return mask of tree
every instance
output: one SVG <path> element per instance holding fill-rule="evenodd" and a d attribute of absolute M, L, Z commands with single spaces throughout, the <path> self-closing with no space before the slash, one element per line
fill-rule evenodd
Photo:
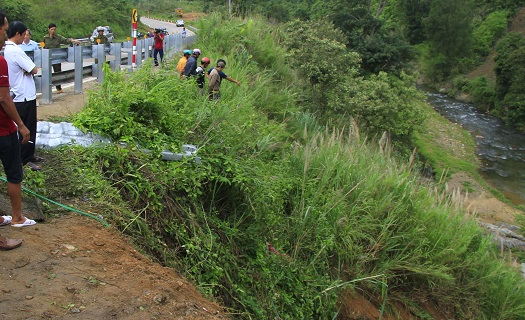
<path fill-rule="evenodd" d="M 0 8 L 7 14 L 9 21 L 21 21 L 28 25 L 32 20 L 30 16 L 30 10 L 31 4 L 24 0 L 16 1 L 12 1 L 0 0 Z"/>
<path fill-rule="evenodd" d="M 339 0 L 332 3 L 330 16 L 333 21 L 335 26 L 342 30 L 346 36 L 349 50 L 358 52 L 362 58 L 362 62 L 361 66 L 363 73 L 371 73 L 376 74 L 382 71 L 399 73 L 411 61 L 414 56 L 413 50 L 409 46 L 402 35 L 385 28 L 384 22 L 380 17 L 389 1 L 382 1 L 374 2 L 367 0 Z"/>
<path fill-rule="evenodd" d="M 423 22 L 428 17 L 430 9 L 430 0 L 397 0 L 395 3 L 394 13 L 395 11 L 395 19 L 400 23 L 402 31 L 407 38 L 410 44 L 419 44 L 426 40 L 426 34 Z"/>
<path fill-rule="evenodd" d="M 504 38 L 499 41 L 496 48 L 497 54 L 495 60 L 497 65 L 495 69 L 496 75 L 496 108 L 495 113 L 506 121 L 507 124 L 521 129 L 525 128 L 525 37 L 520 33 L 508 33 Z"/>
<path fill-rule="evenodd" d="M 288 58 L 292 66 L 297 69 L 301 77 L 307 80 L 312 98 L 312 107 L 315 112 L 325 115 L 330 113 L 327 101 L 330 94 L 335 86 L 349 79 L 357 76 L 357 68 L 360 60 L 358 54 L 348 51 L 344 42 L 345 38 L 344 34 L 332 24 L 321 20 L 317 20 L 306 22 L 295 20 L 285 25 L 286 37 L 282 44 L 288 49 Z"/>
<path fill-rule="evenodd" d="M 460 64 L 461 59 L 471 56 L 472 34 L 472 13 L 474 9 L 472 0 L 432 0 L 429 15 L 424 24 L 431 51 L 438 55 L 442 55 L 447 65 L 440 64 L 441 74 L 434 75 L 434 78 L 447 77 L 451 75 L 453 69 L 460 70 L 462 66 Z"/>

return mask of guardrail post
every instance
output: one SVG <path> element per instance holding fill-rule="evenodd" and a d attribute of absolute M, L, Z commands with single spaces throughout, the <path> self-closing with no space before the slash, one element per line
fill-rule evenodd
<path fill-rule="evenodd" d="M 150 57 L 152 56 L 152 46 L 151 48 L 149 39 L 151 38 L 145 38 L 144 41 L 144 50 L 145 56 L 144 60 L 146 60 Z"/>
<path fill-rule="evenodd" d="M 171 47 L 172 45 L 172 39 L 173 35 L 169 35 L 164 38 L 164 58 L 167 58 Z"/>
<path fill-rule="evenodd" d="M 178 46 L 177 45 L 179 41 L 180 43 L 180 39 L 182 39 L 181 35 L 177 34 L 173 34 L 168 36 L 168 43 L 166 47 L 168 48 L 165 53 L 166 56 L 168 57 L 178 50 L 180 50 Z"/>
<path fill-rule="evenodd" d="M 40 69 L 40 72 L 42 72 L 42 57 L 41 50 L 37 50 L 33 52 L 33 60 L 35 64 L 36 67 Z M 41 74 L 39 75 L 35 75 L 34 78 L 36 90 L 37 94 L 42 92 L 42 81 Z"/>
<path fill-rule="evenodd" d="M 110 55 L 115 56 L 114 60 L 110 62 L 110 66 L 113 71 L 120 71 L 121 60 L 122 56 L 121 50 L 122 48 L 122 44 L 120 43 L 112 43 L 110 46 Z"/>
<path fill-rule="evenodd" d="M 136 67 L 138 68 L 142 66 L 143 56 L 143 46 L 144 42 L 142 39 L 136 41 L 136 48 L 137 52 Z"/>
<path fill-rule="evenodd" d="M 104 76 L 102 67 L 105 62 L 105 56 L 104 45 L 102 44 L 98 44 L 93 46 L 95 50 L 95 58 L 96 58 L 94 67 L 96 66 L 95 71 L 96 69 L 96 74 L 98 82 L 98 83 L 102 83 L 103 81 Z"/>
<path fill-rule="evenodd" d="M 51 49 L 41 49 L 42 76 L 41 77 L 41 88 L 42 92 L 41 103 L 44 104 L 52 104 L 51 92 L 51 88 L 52 84 L 51 79 L 52 79 L 51 56 Z"/>
<path fill-rule="evenodd" d="M 83 46 L 75 46 L 73 47 L 74 55 L 74 92 L 77 93 L 82 93 L 83 73 Z"/>
<path fill-rule="evenodd" d="M 128 41 L 123 43 L 123 50 L 121 50 L 127 54 L 127 69 L 130 71 L 132 71 L 132 42 L 130 41 Z"/>

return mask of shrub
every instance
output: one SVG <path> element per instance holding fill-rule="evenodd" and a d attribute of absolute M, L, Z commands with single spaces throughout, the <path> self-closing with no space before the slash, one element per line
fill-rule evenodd
<path fill-rule="evenodd" d="M 487 56 L 492 49 L 497 39 L 503 36 L 507 29 L 507 19 L 510 13 L 506 10 L 502 10 L 491 12 L 481 23 L 481 24 L 474 29 L 473 33 L 474 41 L 473 39 L 474 49 L 477 54 L 483 56 Z"/>
<path fill-rule="evenodd" d="M 484 107 L 487 111 L 494 106 L 495 98 L 495 86 L 491 85 L 486 76 L 481 76 L 475 78 L 468 83 L 468 90 L 472 97 L 473 103 L 479 108 Z"/>

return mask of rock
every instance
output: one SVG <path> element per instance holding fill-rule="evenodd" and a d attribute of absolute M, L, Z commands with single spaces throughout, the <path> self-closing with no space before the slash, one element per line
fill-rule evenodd
<path fill-rule="evenodd" d="M 163 304 L 167 301 L 167 297 L 163 295 L 156 295 L 153 299 L 154 302 L 158 304 Z"/>
<path fill-rule="evenodd" d="M 73 287 L 69 286 L 65 289 L 70 293 L 71 293 L 75 294 L 79 292 Z"/>
<path fill-rule="evenodd" d="M 518 231 L 519 227 L 510 225 L 500 226 L 489 223 L 483 222 L 479 222 L 480 226 L 484 228 L 492 235 L 494 240 L 497 244 L 502 246 L 508 249 L 519 249 L 525 251 L 525 237 L 511 230 L 512 229 Z"/>

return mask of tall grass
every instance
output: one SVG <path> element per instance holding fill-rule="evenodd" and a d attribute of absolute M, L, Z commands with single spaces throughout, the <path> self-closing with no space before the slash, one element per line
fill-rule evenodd
<path fill-rule="evenodd" d="M 279 55 L 260 58 L 250 52 L 280 52 L 279 48 L 262 50 L 258 45 L 269 46 L 265 41 L 257 42 L 262 29 L 243 25 L 250 21 L 224 20 L 213 15 L 199 26 L 204 35 L 198 44 L 207 56 L 227 58 L 226 73 L 241 81 L 241 87 L 223 81 L 221 102 L 214 104 L 199 95 L 193 83 L 178 80 L 168 62 L 160 73 L 145 69 L 131 75 L 108 74 L 100 92 L 90 97 L 90 103 L 76 121 L 93 131 L 102 132 L 116 139 L 146 144 L 155 153 L 147 154 L 120 146 L 85 153 L 83 167 L 97 169 L 133 208 L 113 218 L 118 227 L 137 238 L 144 249 L 165 264 L 175 267 L 196 282 L 202 291 L 217 298 L 240 318 L 253 319 L 285 318 L 290 319 L 329 319 L 339 316 L 338 297 L 349 291 L 363 292 L 376 299 L 383 312 L 393 299 L 434 301 L 459 317 L 477 319 L 519 319 L 525 316 L 524 286 L 519 271 L 503 261 L 474 220 L 459 209 L 456 204 L 433 188 L 421 184 L 410 160 L 399 160 L 393 155 L 387 135 L 366 139 L 351 119 L 337 123 L 348 123 L 348 127 L 324 130 L 312 115 L 299 112 L 294 105 L 297 90 L 294 72 L 281 61 Z M 189 160 L 179 163 L 164 163 L 154 154 L 172 141 L 198 144 L 202 165 Z"/>

